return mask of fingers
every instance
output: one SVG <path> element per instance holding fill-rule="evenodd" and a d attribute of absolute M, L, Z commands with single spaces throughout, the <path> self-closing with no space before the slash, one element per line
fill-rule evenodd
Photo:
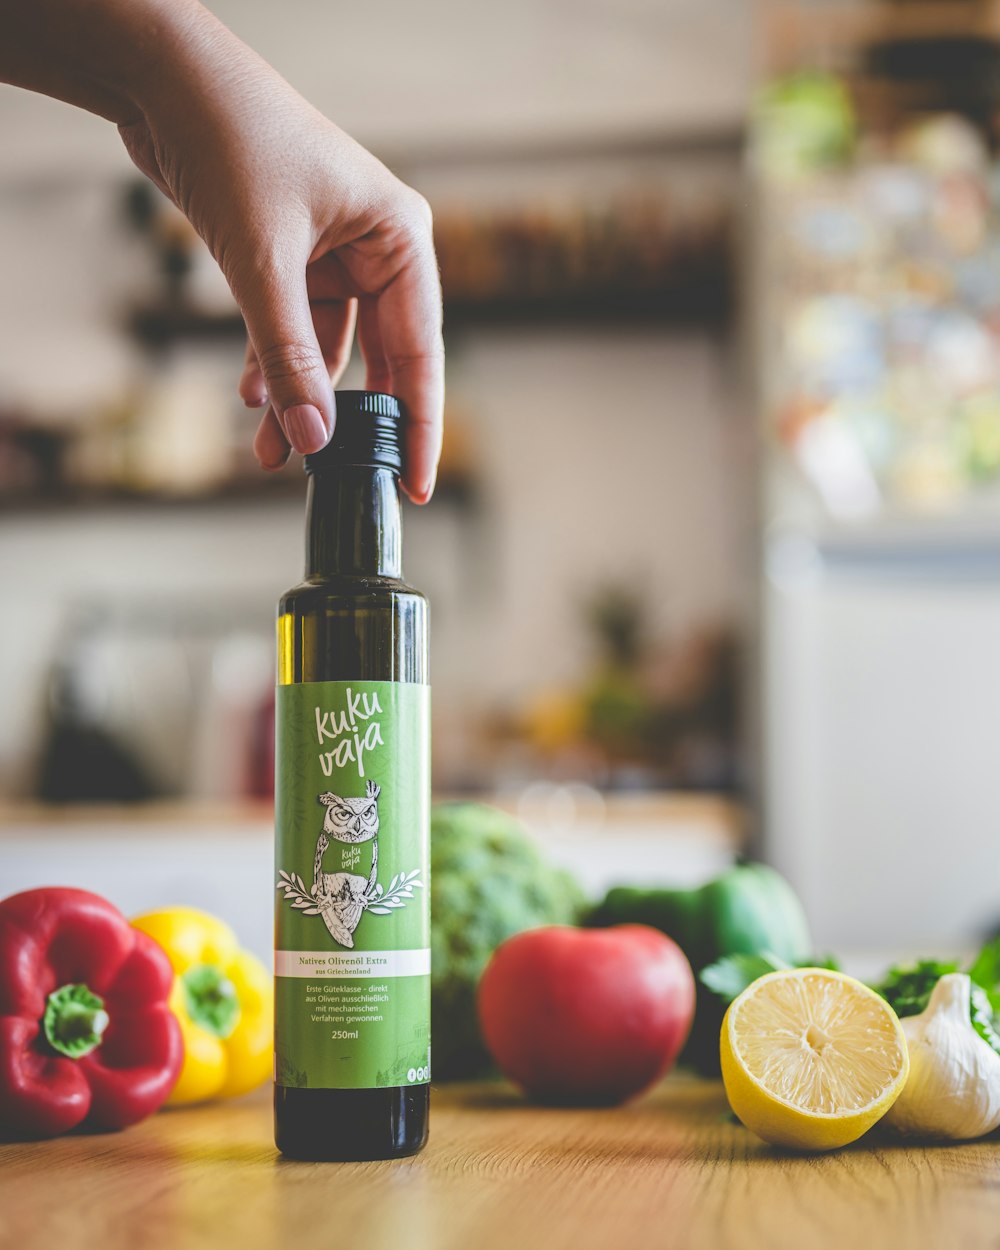
<path fill-rule="evenodd" d="M 282 468 L 287 461 L 291 448 L 272 407 L 268 408 L 261 421 L 256 434 L 253 447 L 254 453 L 262 468 L 271 471 Z"/>
<path fill-rule="evenodd" d="M 363 294 L 357 304 L 340 285 L 346 277 L 339 259 L 336 273 L 324 274 L 340 297 L 310 305 L 306 265 L 277 265 L 254 269 L 251 282 L 231 282 L 246 321 L 251 345 L 239 386 L 239 393 L 250 406 L 271 403 L 255 439 L 255 450 L 264 467 L 277 468 L 286 460 L 289 446 L 304 454 L 321 449 L 327 443 L 336 416 L 331 378 L 338 379 L 349 359 L 356 315 L 369 389 L 390 392 L 398 398 L 405 414 L 403 488 L 416 503 L 427 502 L 433 491 L 441 449 L 444 394 L 444 364 L 441 293 L 426 207 L 413 214 L 403 236 L 394 234 L 402 259 L 389 281 L 374 295 Z M 360 294 L 367 285 L 362 277 L 354 288 Z M 311 264 L 314 286 L 319 269 Z"/>
<path fill-rule="evenodd" d="M 253 446 L 254 454 L 263 469 L 273 471 L 282 468 L 287 461 L 291 448 L 272 408 L 268 406 L 256 433 Z M 247 407 L 257 408 L 268 404 L 266 385 L 251 342 L 248 340 L 245 352 L 245 365 L 236 390 Z"/>
<path fill-rule="evenodd" d="M 373 300 L 362 300 L 359 316 L 359 335 L 368 373 L 367 385 L 372 389 L 388 390 L 400 400 L 405 414 L 403 487 L 414 502 L 425 504 L 433 492 L 441 449 L 444 395 L 444 354 L 442 332 L 441 292 L 434 255 L 428 239 L 427 247 L 411 257 L 390 284 Z"/>
<path fill-rule="evenodd" d="M 237 387 L 239 396 L 247 407 L 261 407 L 268 402 L 266 385 L 252 345 L 248 339 L 246 348 L 244 368 Z"/>
<path fill-rule="evenodd" d="M 349 363 L 356 319 L 356 302 L 350 300 L 313 304 L 312 311 L 313 322 L 331 385 L 335 386 Z M 289 443 L 273 409 L 269 408 L 262 419 L 254 441 L 254 452 L 262 467 L 269 470 L 281 468 L 286 462 L 290 451 Z M 247 407 L 260 407 L 268 403 L 267 387 L 252 344 L 248 340 L 244 367 L 237 390 Z"/>
<path fill-rule="evenodd" d="M 232 286 L 242 309 L 252 347 L 272 410 L 289 444 L 302 454 L 318 451 L 328 442 L 335 418 L 335 404 L 331 382 L 314 327 L 306 288 L 305 265 L 291 263 L 254 275 L 253 281 L 237 279 Z M 240 393 L 253 390 L 253 369 L 244 369 Z M 274 447 L 273 429 L 257 434 L 266 438 L 265 448 Z M 261 394 L 258 386 L 254 398 Z"/>
<path fill-rule="evenodd" d="M 312 307 L 313 320 L 320 347 L 332 385 L 336 386 L 350 360 L 357 314 L 357 302 L 353 300 L 314 303 Z"/>
<path fill-rule="evenodd" d="M 390 393 L 392 386 L 392 378 L 385 355 L 379 323 L 378 297 L 363 297 L 358 302 L 358 330 L 359 344 L 366 369 L 366 389 L 377 392 Z"/>

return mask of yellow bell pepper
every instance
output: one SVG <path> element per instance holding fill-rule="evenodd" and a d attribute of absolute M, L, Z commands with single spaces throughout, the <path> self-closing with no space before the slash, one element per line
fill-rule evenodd
<path fill-rule="evenodd" d="M 232 930 L 217 918 L 193 908 L 177 907 L 145 913 L 131 923 L 162 945 L 177 975 L 169 1004 L 180 1024 L 186 1053 L 179 1079 L 167 1101 L 170 1106 L 241 1095 L 259 1086 L 273 1074 L 273 981 L 257 957 L 241 949 Z"/>

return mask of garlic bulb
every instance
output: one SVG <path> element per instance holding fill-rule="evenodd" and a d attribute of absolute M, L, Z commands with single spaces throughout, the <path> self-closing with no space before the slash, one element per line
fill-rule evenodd
<path fill-rule="evenodd" d="M 1000 1126 L 1000 1056 L 976 1032 L 970 1020 L 971 980 L 966 974 L 954 973 L 940 977 L 922 1014 L 901 1020 L 909 1052 L 910 1072 L 904 1089 L 886 1116 L 886 1121 L 904 1133 L 957 1140 L 980 1137 Z"/>

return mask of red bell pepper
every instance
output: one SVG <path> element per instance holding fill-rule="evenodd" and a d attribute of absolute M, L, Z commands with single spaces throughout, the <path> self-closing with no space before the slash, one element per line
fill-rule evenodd
<path fill-rule="evenodd" d="M 166 1100 L 179 1074 L 184 1057 L 180 1028 L 167 1003 L 174 977 L 168 957 L 150 937 L 133 928 L 114 906 L 93 893 L 69 888 L 42 888 L 16 894 L 0 902 L 0 1137 L 52 1137 L 80 1126 L 97 1130 L 121 1129 L 148 1116 Z"/>

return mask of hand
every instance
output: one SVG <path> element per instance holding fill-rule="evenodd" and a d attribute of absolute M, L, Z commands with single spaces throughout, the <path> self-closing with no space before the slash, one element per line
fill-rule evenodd
<path fill-rule="evenodd" d="M 291 447 L 304 454 L 326 445 L 335 420 L 333 387 L 348 362 L 356 321 L 368 389 L 391 392 L 401 400 L 405 414 L 403 487 L 415 502 L 431 497 L 440 453 L 444 382 L 440 292 L 428 205 L 375 158 L 311 107 L 275 71 L 196 5 L 159 72 L 135 92 L 141 117 L 118 125 L 131 158 L 186 214 L 221 266 L 246 321 L 249 343 L 239 393 L 248 406 L 268 405 L 253 446 L 261 465 L 272 470 L 284 465 Z"/>

